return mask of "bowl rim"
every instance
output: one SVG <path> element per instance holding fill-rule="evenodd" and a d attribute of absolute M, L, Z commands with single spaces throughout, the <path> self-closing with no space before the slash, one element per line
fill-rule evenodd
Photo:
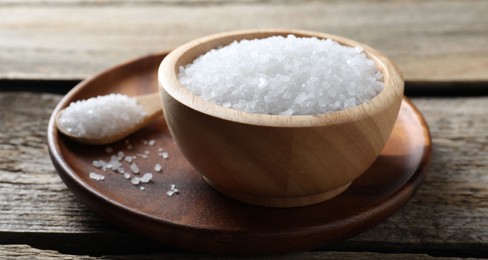
<path fill-rule="evenodd" d="M 162 61 L 158 70 L 158 80 L 160 93 L 165 92 L 177 101 L 190 108 L 210 116 L 240 123 L 255 125 L 281 127 L 304 127 L 338 125 L 342 123 L 355 121 L 370 117 L 393 105 L 399 98 L 403 98 L 404 84 L 403 77 L 398 67 L 379 51 L 369 46 L 347 38 L 331 34 L 303 30 L 285 29 L 253 29 L 249 30 L 240 30 L 214 34 L 193 40 L 178 47 L 168 54 Z M 378 70 L 383 73 L 384 88 L 379 94 L 363 104 L 342 110 L 310 115 L 276 115 L 252 113 L 228 108 L 206 100 L 192 92 L 180 83 L 178 79 L 178 65 L 183 58 L 188 58 L 189 51 L 197 51 L 195 55 L 190 55 L 191 62 L 197 57 L 214 48 L 229 44 L 236 40 L 265 38 L 275 35 L 287 36 L 291 34 L 300 37 L 316 37 L 322 39 L 330 39 L 348 47 L 361 47 L 368 58 L 374 61 Z"/>

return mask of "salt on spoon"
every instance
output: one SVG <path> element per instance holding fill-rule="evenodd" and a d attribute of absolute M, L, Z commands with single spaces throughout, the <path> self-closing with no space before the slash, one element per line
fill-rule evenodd
<path fill-rule="evenodd" d="M 153 93 L 134 97 L 130 97 L 120 94 L 111 94 L 104 96 L 100 96 L 80 101 L 73 102 L 66 108 L 60 111 L 56 118 L 56 124 L 59 131 L 72 140 L 87 144 L 96 144 L 98 145 L 111 143 L 121 139 L 136 131 L 163 114 L 159 99 L 159 93 Z"/>

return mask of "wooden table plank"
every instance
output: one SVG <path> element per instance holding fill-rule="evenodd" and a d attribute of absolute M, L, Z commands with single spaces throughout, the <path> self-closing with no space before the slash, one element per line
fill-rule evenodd
<path fill-rule="evenodd" d="M 486 173 L 488 169 L 488 136 L 485 131 L 488 127 L 488 97 L 458 98 L 417 98 L 413 99 L 425 116 L 430 126 L 433 139 L 433 161 L 428 177 L 418 192 L 406 207 L 376 227 L 358 236 L 327 248 L 332 249 L 389 252 L 430 252 L 459 253 L 461 249 L 474 255 L 488 254 L 488 179 Z M 31 237 L 37 237 L 38 246 L 55 246 L 48 240 L 59 241 L 61 249 L 70 250 L 66 244 L 71 246 L 83 236 L 84 244 L 74 249 L 77 253 L 89 251 L 92 246 L 97 253 L 114 252 L 114 245 L 145 246 L 147 242 L 111 225 L 88 210 L 76 200 L 55 172 L 46 149 L 46 128 L 51 111 L 60 99 L 60 95 L 10 92 L 0 92 L 0 198 L 0 210 L 2 214 L 0 221 L 0 242 L 22 244 L 32 242 Z M 152 252 L 159 246 L 150 243 L 144 250 Z"/>
<path fill-rule="evenodd" d="M 265 259 L 272 260 L 310 259 L 367 259 L 395 259 L 399 260 L 408 259 L 441 259 L 446 260 L 458 258 L 441 257 L 439 258 L 423 254 L 389 254 L 358 252 L 307 252 L 280 256 L 268 257 Z M 66 254 L 51 250 L 44 250 L 31 247 L 27 245 L 0 245 L 0 255 L 8 259 L 12 258 L 19 259 L 30 259 L 34 258 L 40 260 L 58 258 L 71 260 L 72 259 L 101 259 L 97 256 L 81 255 Z M 132 259 L 174 259 L 178 258 L 193 259 L 201 259 L 212 260 L 217 258 L 215 256 L 186 253 L 157 253 L 153 254 L 121 255 L 115 255 L 105 256 L 101 258 Z M 248 258 L 238 258 L 241 259 L 250 259 Z"/>
<path fill-rule="evenodd" d="M 455 0 L 445 1 L 437 0 L 429 1 L 411 0 L 398 2 L 365 0 L 359 1 L 200 1 L 130 1 L 117 0 L 109 2 L 78 0 L 25 0 L 18 3 L 8 1 L 0 5 L 0 79 L 81 79 L 124 60 L 165 49 L 171 49 L 189 40 L 212 33 L 243 28 L 287 27 L 327 32 L 353 38 L 371 45 L 385 53 L 400 65 L 408 81 L 476 82 L 488 80 L 488 15 L 488 2 L 481 0 L 467 1 Z"/>
<path fill-rule="evenodd" d="M 30 258 L 41 259 L 48 259 L 59 258 L 71 260 L 72 259 L 80 259 L 82 258 L 87 259 L 90 257 L 86 256 L 77 256 L 62 254 L 56 251 L 50 250 L 45 250 L 33 248 L 27 245 L 0 245 L 0 255 L 8 259 L 14 258 L 17 259 L 26 259 Z"/>

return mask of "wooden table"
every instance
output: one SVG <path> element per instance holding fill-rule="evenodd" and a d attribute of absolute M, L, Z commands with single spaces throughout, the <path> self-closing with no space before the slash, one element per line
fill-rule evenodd
<path fill-rule="evenodd" d="M 191 39 L 216 32 L 246 28 L 285 27 L 321 31 L 349 37 L 373 46 L 391 57 L 403 70 L 406 82 L 406 94 L 423 113 L 430 127 L 433 144 L 432 164 L 426 180 L 411 201 L 395 215 L 368 231 L 348 240 L 323 247 L 315 251 L 298 253 L 275 258 L 391 258 L 488 257 L 488 47 L 488 1 L 478 1 L 321 1 L 212 0 L 202 1 L 142 0 L 138 1 L 116 0 L 7 0 L 0 3 L 0 257 L 62 257 L 70 259 L 112 255 L 122 258 L 197 257 L 194 253 L 156 244 L 113 225 L 93 213 L 75 199 L 54 170 L 46 148 L 46 127 L 52 111 L 63 95 L 80 80 L 106 68 L 131 58 L 163 50 L 169 50 Z"/>

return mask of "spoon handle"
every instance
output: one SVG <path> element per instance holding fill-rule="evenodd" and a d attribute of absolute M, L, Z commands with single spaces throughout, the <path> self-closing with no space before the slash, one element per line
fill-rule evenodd
<path fill-rule="evenodd" d="M 146 113 L 147 113 L 147 117 L 145 121 L 151 121 L 160 116 L 163 114 L 162 109 L 162 107 L 160 101 L 160 97 L 158 92 L 155 93 L 154 93 L 138 96 L 136 98 L 137 102 L 143 106 Z"/>

